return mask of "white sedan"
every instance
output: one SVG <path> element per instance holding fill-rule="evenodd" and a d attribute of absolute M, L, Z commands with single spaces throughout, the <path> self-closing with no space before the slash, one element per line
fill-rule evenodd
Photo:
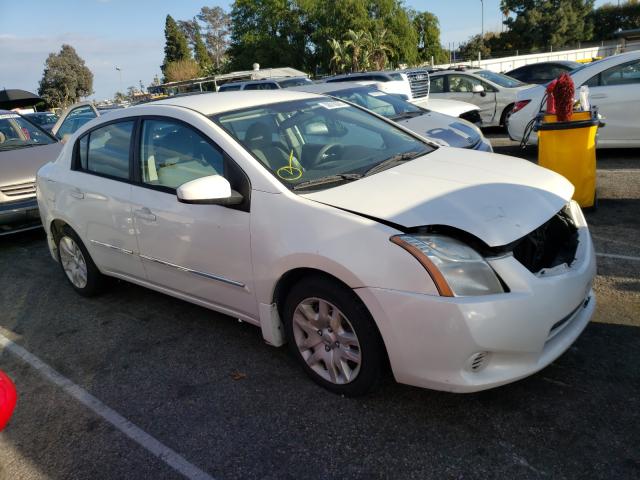
<path fill-rule="evenodd" d="M 605 128 L 598 130 L 598 148 L 629 148 L 640 147 L 640 50 L 609 57 L 586 65 L 570 73 L 576 87 L 576 99 L 578 98 L 580 86 L 585 85 L 589 87 L 591 104 L 598 107 L 598 111 L 604 118 Z M 521 141 L 527 126 L 546 105 L 543 101 L 545 94 L 545 85 L 540 85 L 519 93 L 515 106 L 508 120 L 508 129 L 511 139 Z M 536 144 L 538 138 L 533 132 L 529 138 L 529 143 Z"/>
<path fill-rule="evenodd" d="M 218 93 L 171 99 L 117 111 L 87 123 L 71 136 L 57 160 L 44 166 L 38 174 L 38 200 L 51 251 L 71 286 L 81 295 L 97 294 L 107 276 L 123 279 L 258 325 L 266 341 L 276 347 L 286 342 L 307 373 L 322 386 L 345 395 L 361 395 L 374 387 L 388 363 L 398 382 L 447 391 L 470 392 L 505 384 L 539 371 L 567 350 L 588 324 L 596 303 L 591 286 L 596 267 L 591 237 L 579 206 L 571 200 L 573 186 L 563 177 L 525 161 L 482 152 L 440 148 L 397 125 L 353 105 L 314 94 L 283 91 Z"/>

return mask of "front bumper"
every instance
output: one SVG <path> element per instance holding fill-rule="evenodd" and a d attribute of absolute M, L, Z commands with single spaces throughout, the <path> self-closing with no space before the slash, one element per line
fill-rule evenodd
<path fill-rule="evenodd" d="M 36 197 L 28 199 L 4 203 L 0 203 L 0 236 L 42 227 Z"/>
<path fill-rule="evenodd" d="M 355 290 L 372 314 L 381 332 L 395 377 L 398 382 L 426 388 L 455 392 L 472 392 L 487 389 L 512 382 L 537 372 L 551 363 L 569 348 L 588 324 L 595 309 L 595 298 L 591 285 L 596 272 L 595 254 L 587 227 L 583 224 L 579 229 L 580 243 L 572 267 L 555 269 L 542 275 L 532 274 L 512 256 L 490 260 L 490 264 L 510 288 L 508 293 L 478 297 L 458 297 L 451 298 L 377 288 L 361 288 Z"/>

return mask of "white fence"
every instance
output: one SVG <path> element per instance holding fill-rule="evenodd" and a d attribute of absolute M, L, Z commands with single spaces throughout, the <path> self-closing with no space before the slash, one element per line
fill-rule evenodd
<path fill-rule="evenodd" d="M 640 50 L 640 42 L 634 42 L 634 43 L 602 45 L 578 49 L 553 52 L 543 52 L 539 53 L 506 57 L 494 59 L 488 59 L 470 62 L 456 62 L 455 66 L 465 65 L 482 68 L 496 72 L 504 72 L 529 64 L 555 60 L 571 60 L 575 61 L 609 56 L 625 51 Z M 450 64 L 435 65 L 436 68 L 451 68 Z"/>

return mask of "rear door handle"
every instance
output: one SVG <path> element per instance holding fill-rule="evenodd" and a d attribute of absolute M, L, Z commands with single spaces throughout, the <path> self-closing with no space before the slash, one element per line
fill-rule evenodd
<path fill-rule="evenodd" d="M 78 189 L 74 189 L 70 191 L 70 195 L 74 198 L 79 199 L 84 199 L 84 193 Z"/>
<path fill-rule="evenodd" d="M 134 216 L 143 220 L 152 221 L 156 221 L 157 218 L 156 215 L 151 212 L 149 208 L 145 207 L 142 207 L 144 208 L 134 210 Z"/>

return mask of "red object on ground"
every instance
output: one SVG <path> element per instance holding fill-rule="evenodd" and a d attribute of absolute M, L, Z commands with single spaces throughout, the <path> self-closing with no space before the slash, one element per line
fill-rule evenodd
<path fill-rule="evenodd" d="M 547 96 L 547 100 L 546 113 L 551 114 L 555 114 L 556 112 L 555 102 L 554 89 L 558 80 L 554 80 L 548 84 L 546 88 Z"/>
<path fill-rule="evenodd" d="M 0 371 L 0 431 L 4 429 L 10 418 L 16 405 L 17 395 L 15 387 L 13 383 L 10 379 L 4 372 Z"/>
<path fill-rule="evenodd" d="M 558 121 L 568 121 L 572 118 L 575 90 L 574 83 L 571 77 L 565 73 L 563 73 L 557 78 L 554 92 L 556 111 Z"/>

